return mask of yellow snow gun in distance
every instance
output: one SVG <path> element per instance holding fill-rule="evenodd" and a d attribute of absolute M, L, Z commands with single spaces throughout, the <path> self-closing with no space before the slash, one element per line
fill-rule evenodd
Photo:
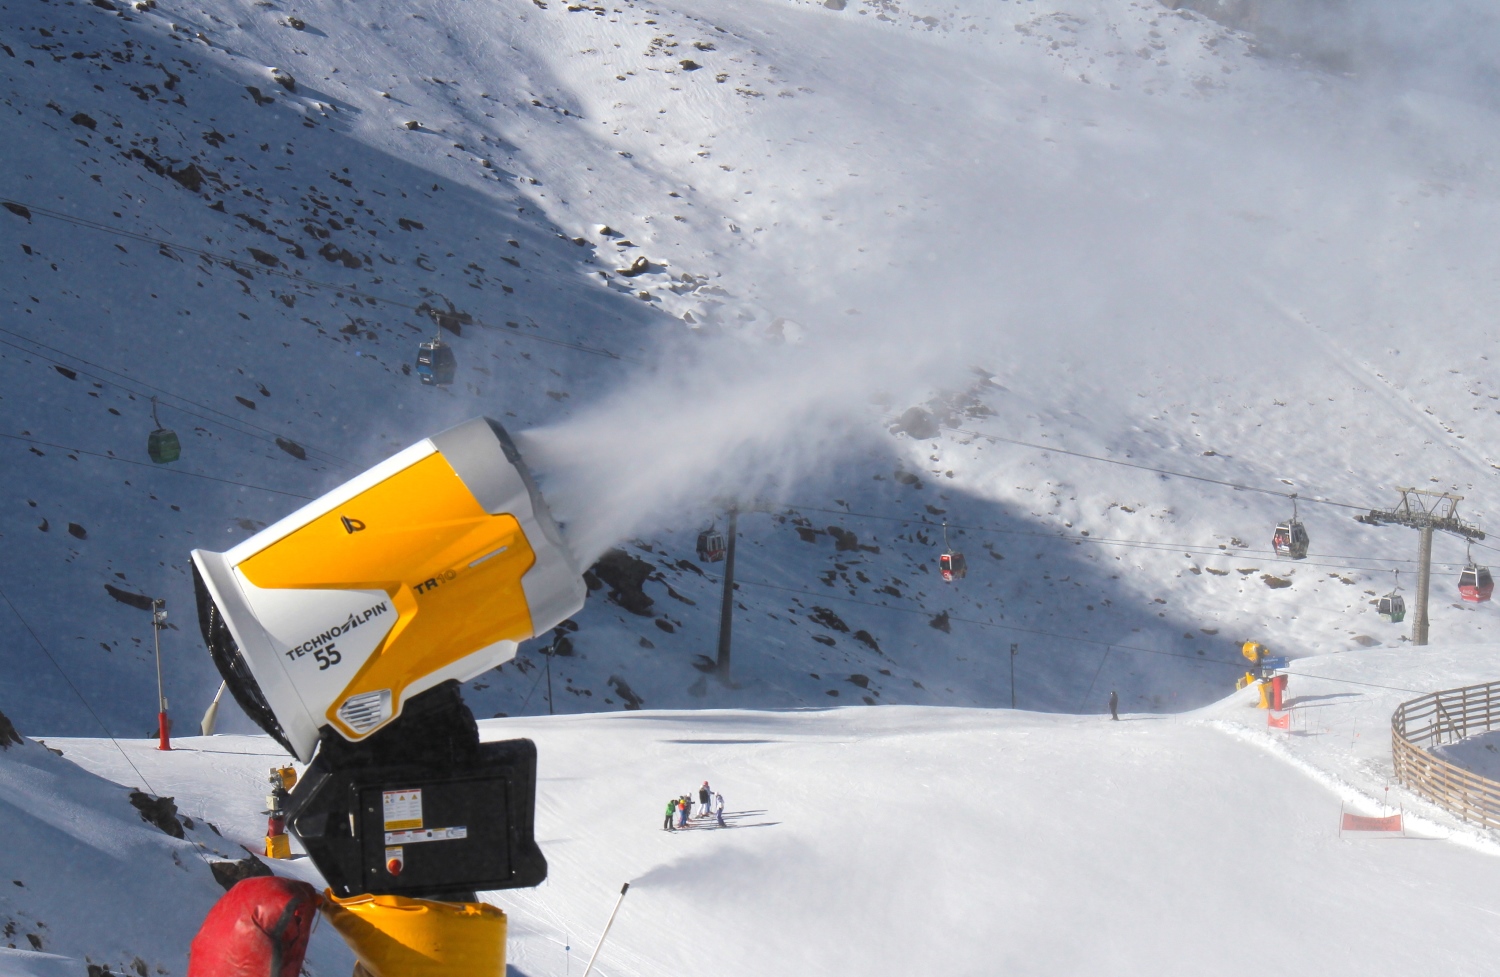
<path fill-rule="evenodd" d="M 478 417 L 409 447 L 223 553 L 192 551 L 200 625 L 212 656 L 235 699 L 253 720 L 304 762 L 310 760 L 324 726 L 353 743 L 367 737 L 397 718 L 408 699 L 449 680 L 464 682 L 514 657 L 518 643 L 560 623 L 582 607 L 586 593 L 580 572 L 514 443 L 498 422 Z"/>

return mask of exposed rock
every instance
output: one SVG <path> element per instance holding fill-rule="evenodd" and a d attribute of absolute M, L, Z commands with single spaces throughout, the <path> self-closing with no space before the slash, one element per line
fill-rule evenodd
<path fill-rule="evenodd" d="M 152 610 L 152 599 L 145 595 L 134 593 L 120 589 L 110 584 L 105 584 L 104 588 L 114 600 L 135 608 L 148 611 Z"/>
<path fill-rule="evenodd" d="M 650 616 L 654 602 L 641 588 L 655 569 L 654 565 L 619 549 L 612 549 L 604 554 L 591 569 L 596 578 L 609 587 L 608 599 L 634 614 L 641 616 Z"/>
<path fill-rule="evenodd" d="M 815 622 L 834 631 L 842 633 L 849 633 L 850 629 L 846 623 L 834 612 L 826 607 L 815 606 L 808 612 L 808 617 Z"/>
<path fill-rule="evenodd" d="M 617 274 L 626 277 L 634 277 L 647 272 L 651 270 L 651 265 L 648 259 L 644 256 L 638 256 L 629 266 L 617 269 Z"/>
<path fill-rule="evenodd" d="M 945 633 L 951 633 L 951 626 L 948 612 L 944 611 L 932 618 L 929 622 L 929 626 Z"/>
<path fill-rule="evenodd" d="M 307 455 L 305 449 L 297 443 L 277 436 L 276 441 L 277 446 L 287 453 L 300 460 L 307 460 Z"/>
<path fill-rule="evenodd" d="M 139 811 L 143 820 L 156 826 L 161 830 L 174 838 L 181 839 L 185 837 L 182 823 L 178 819 L 174 798 L 170 797 L 153 797 L 135 789 L 129 796 L 130 803 Z"/>
<path fill-rule="evenodd" d="M 916 440 L 928 440 L 938 437 L 940 430 L 937 420 L 931 412 L 921 407 L 911 407 L 903 413 L 896 423 L 890 429 L 892 433 L 904 433 Z"/>
<path fill-rule="evenodd" d="M 866 645 L 879 654 L 883 654 L 876 640 L 868 631 L 861 629 L 853 633 L 852 637 L 856 640 Z"/>
<path fill-rule="evenodd" d="M 868 688 L 870 679 L 865 675 L 856 673 L 849 676 L 848 681 L 861 688 Z"/>
<path fill-rule="evenodd" d="M 245 858 L 235 861 L 211 861 L 209 865 L 215 880 L 227 891 L 244 879 L 256 877 L 270 876 L 274 874 L 263 861 L 252 853 Z"/>
<path fill-rule="evenodd" d="M 625 710 L 632 711 L 641 709 L 643 701 L 630 687 L 624 679 L 616 675 L 611 675 L 606 682 L 611 686 L 622 701 Z"/>
<path fill-rule="evenodd" d="M 24 742 L 9 718 L 0 712 L 0 750 L 4 750 L 13 744 L 19 745 Z"/>

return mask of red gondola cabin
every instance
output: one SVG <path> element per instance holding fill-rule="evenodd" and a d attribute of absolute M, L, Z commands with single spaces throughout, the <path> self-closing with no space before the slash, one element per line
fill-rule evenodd
<path fill-rule="evenodd" d="M 1463 601 L 1478 603 L 1490 601 L 1494 590 L 1494 583 L 1489 568 L 1469 563 L 1460 574 L 1459 591 Z"/>

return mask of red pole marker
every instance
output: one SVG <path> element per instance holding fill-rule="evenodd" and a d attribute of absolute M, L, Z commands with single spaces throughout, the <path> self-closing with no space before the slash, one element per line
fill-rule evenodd
<path fill-rule="evenodd" d="M 164 751 L 170 751 L 172 748 L 170 744 L 170 720 L 166 711 L 162 711 L 158 713 L 159 725 L 159 742 L 158 749 Z"/>

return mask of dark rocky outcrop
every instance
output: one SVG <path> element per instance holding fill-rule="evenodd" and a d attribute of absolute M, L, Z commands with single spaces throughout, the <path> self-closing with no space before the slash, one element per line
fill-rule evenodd
<path fill-rule="evenodd" d="M 650 616 L 654 600 L 643 592 L 643 585 L 655 570 L 654 565 L 619 549 L 614 549 L 605 553 L 591 569 L 594 576 L 609 588 L 608 599 L 634 614 L 641 616 Z"/>
<path fill-rule="evenodd" d="M 227 891 L 244 879 L 256 877 L 271 876 L 272 872 L 264 862 L 252 853 L 245 858 L 235 861 L 211 861 L 209 865 L 215 880 Z"/>
<path fill-rule="evenodd" d="M 143 820 L 154 825 L 167 834 L 179 840 L 185 837 L 183 826 L 178 817 L 174 797 L 153 797 L 143 792 L 136 790 L 129 795 L 130 802 L 140 813 Z"/>

